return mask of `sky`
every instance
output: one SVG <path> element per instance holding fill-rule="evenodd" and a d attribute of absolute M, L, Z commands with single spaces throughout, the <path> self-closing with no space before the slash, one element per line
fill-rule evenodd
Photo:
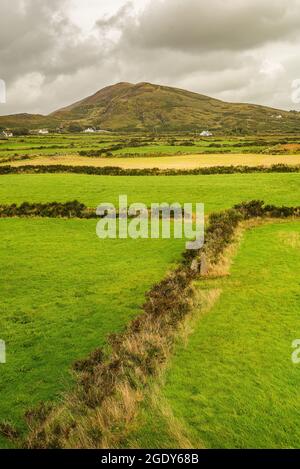
<path fill-rule="evenodd" d="M 300 111 L 300 63 L 299 59 L 300 39 L 300 0 L 173 0 L 1 0 L 0 33 L 0 79 L 6 83 L 6 103 L 0 103 L 0 115 L 25 112 L 47 114 L 59 108 L 90 95 L 104 87 L 122 81 L 134 83 L 144 81 L 186 89 L 232 102 L 250 102 L 289 110 L 294 109 Z"/>

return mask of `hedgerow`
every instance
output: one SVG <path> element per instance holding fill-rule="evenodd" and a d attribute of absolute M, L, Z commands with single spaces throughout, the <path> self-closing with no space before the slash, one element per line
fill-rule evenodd
<path fill-rule="evenodd" d="M 58 217 L 67 218 L 95 218 L 96 216 L 95 210 L 89 209 L 83 204 L 75 200 L 71 202 L 61 203 L 56 202 L 41 204 L 43 203 L 31 203 L 25 202 L 20 205 L 13 204 L 11 205 L 0 205 L 0 218 L 9 217 L 39 217 L 60 218 Z"/>
<path fill-rule="evenodd" d="M 151 378 L 157 374 L 171 351 L 178 327 L 196 303 L 196 294 L 192 281 L 198 277 L 204 256 L 208 265 L 216 264 L 229 244 L 233 241 L 239 222 L 255 218 L 300 216 L 300 207 L 278 207 L 265 204 L 261 201 L 251 201 L 237 205 L 233 208 L 220 213 L 211 214 L 206 232 L 205 243 L 201 250 L 186 252 L 180 265 L 164 279 L 153 287 L 147 296 L 141 315 L 134 319 L 122 333 L 110 335 L 108 339 L 109 346 L 104 349 L 97 349 L 86 358 L 78 361 L 73 366 L 77 384 L 72 392 L 65 396 L 61 404 L 52 407 L 44 403 L 38 408 L 29 410 L 26 415 L 30 435 L 23 444 L 28 448 L 97 448 L 118 447 L 126 436 L 128 425 L 134 418 L 138 410 L 138 405 Z"/>
<path fill-rule="evenodd" d="M 82 166 L 56 165 L 31 165 L 17 166 L 6 165 L 0 166 L 0 175 L 15 174 L 30 174 L 53 173 L 70 173 L 96 175 L 127 176 L 154 176 L 158 175 L 165 176 L 188 175 L 204 175 L 227 174 L 270 173 L 296 173 L 300 172 L 300 165 L 296 165 L 292 166 L 283 164 L 277 164 L 270 166 L 216 166 L 212 167 L 188 169 L 189 170 L 179 169 L 163 169 L 155 168 L 133 169 L 124 169 L 119 167 L 109 166 L 104 167 Z"/>

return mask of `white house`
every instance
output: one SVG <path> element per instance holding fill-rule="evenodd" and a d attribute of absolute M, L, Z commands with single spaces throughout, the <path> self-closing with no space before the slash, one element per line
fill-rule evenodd
<path fill-rule="evenodd" d="M 50 133 L 49 132 L 47 129 L 39 129 L 38 132 L 38 134 L 42 135 L 46 135 Z"/>
<path fill-rule="evenodd" d="M 95 133 L 95 130 L 92 128 L 88 128 L 84 130 L 83 133 Z"/>
<path fill-rule="evenodd" d="M 13 133 L 10 131 L 3 131 L 1 135 L 6 138 L 9 138 L 13 137 Z"/>
<path fill-rule="evenodd" d="M 202 131 L 200 134 L 200 136 L 205 137 L 209 137 L 213 136 L 212 132 L 205 130 L 206 131 Z"/>

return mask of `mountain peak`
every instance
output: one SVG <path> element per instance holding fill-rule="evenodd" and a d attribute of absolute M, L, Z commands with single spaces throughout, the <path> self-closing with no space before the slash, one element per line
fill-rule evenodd
<path fill-rule="evenodd" d="M 193 92 L 147 82 L 140 82 L 135 84 L 127 82 L 120 82 L 101 89 L 92 95 L 67 107 L 60 109 L 49 116 L 33 116 L 9 119 L 4 117 L 0 118 L 0 122 L 6 127 L 12 128 L 24 125 L 26 120 L 26 128 L 32 123 L 32 128 L 39 126 L 50 127 L 67 127 L 73 123 L 85 127 L 91 126 L 100 128 L 104 130 L 123 131 L 153 130 L 172 131 L 210 130 L 216 133 L 251 134 L 269 132 L 285 133 L 299 131 L 300 125 L 300 113 L 291 113 L 257 105 L 228 103 Z M 279 112 L 282 117 L 280 120 L 275 117 Z"/>

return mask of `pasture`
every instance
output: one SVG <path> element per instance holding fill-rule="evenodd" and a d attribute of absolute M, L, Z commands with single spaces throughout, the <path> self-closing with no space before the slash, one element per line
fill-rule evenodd
<path fill-rule="evenodd" d="M 166 372 L 164 385 L 157 383 L 157 402 L 166 404 L 165 418 L 160 408 L 147 401 L 127 441 L 127 446 L 166 447 L 190 442 L 197 447 L 283 447 L 300 445 L 300 434 L 296 427 L 298 398 L 295 389 L 299 386 L 298 369 L 290 364 L 290 342 L 298 336 L 299 284 L 295 273 L 299 272 L 299 222 L 261 226 L 246 233 L 233 264 L 230 277 L 198 281 L 198 288 L 205 291 L 221 291 L 221 296 L 204 317 L 196 317 L 188 342 L 183 345 L 179 340 Z M 140 311 L 147 291 L 178 263 L 184 248 L 184 240 L 99 240 L 95 233 L 96 220 L 25 218 L 1 219 L 0 271 L 1 305 L 1 338 L 7 343 L 7 364 L 1 365 L 0 386 L 1 392 L 0 423 L 9 422 L 16 428 L 24 429 L 23 413 L 41 402 L 57 402 L 73 385 L 71 368 L 74 361 L 85 357 L 98 346 L 107 347 L 107 335 L 122 330 Z M 97 135 L 63 135 L 23 136 L 0 142 L 0 161 L 13 164 L 48 164 L 55 163 L 134 167 L 189 168 L 201 166 L 239 164 L 267 165 L 282 162 L 289 164 L 300 163 L 298 137 L 216 138 L 204 139 L 191 135 L 150 135 L 134 136 L 109 134 Z M 300 198 L 300 173 L 256 173 L 250 174 L 179 176 L 98 176 L 82 174 L 14 174 L 0 176 L 0 204 L 31 202 L 66 202 L 76 199 L 93 209 L 105 201 L 117 205 L 119 195 L 128 195 L 128 203 L 141 202 L 149 206 L 154 202 L 205 203 L 205 214 L 226 209 L 243 201 L 258 199 L 274 205 L 298 206 Z M 166 424 L 166 414 L 177 426 L 177 440 Z M 6 447 L 11 444 L 1 437 L 0 445 Z"/>
<path fill-rule="evenodd" d="M 230 207 L 239 202 L 255 199 L 261 199 L 268 203 L 279 205 L 298 205 L 300 198 L 300 173 L 285 174 L 272 173 L 268 174 L 246 174 L 195 176 L 98 176 L 79 174 L 24 174 L 0 176 L 0 203 L 5 204 L 28 202 L 64 202 L 76 199 L 90 207 L 97 207 L 102 201 L 117 204 L 119 195 L 127 194 L 129 203 L 138 202 L 145 203 L 148 207 L 153 202 L 204 203 L 206 212 L 217 211 Z"/>
<path fill-rule="evenodd" d="M 71 385 L 72 379 L 70 369 L 73 362 L 86 356 L 92 350 L 105 344 L 107 335 L 121 330 L 140 311 L 145 292 L 178 262 L 184 249 L 184 240 L 99 240 L 95 233 L 96 220 L 20 219 L 4 219 L 0 221 L 1 231 L 0 259 L 1 311 L 0 323 L 1 339 L 6 341 L 7 351 L 7 365 L 1 365 L 0 383 L 1 395 L 0 410 L 1 422 L 8 421 L 22 428 L 22 417 L 24 412 L 39 402 L 59 399 L 61 392 Z"/>
<path fill-rule="evenodd" d="M 26 135 L 5 139 L 0 139 L 0 162 L 15 161 L 32 159 L 42 163 L 62 160 L 80 164 L 83 160 L 90 159 L 92 164 L 104 165 L 113 160 L 129 167 L 133 165 L 151 164 L 156 166 L 160 160 L 162 165 L 178 164 L 178 157 L 195 154 L 195 158 L 182 159 L 188 166 L 198 164 L 228 164 L 229 159 L 225 157 L 229 155 L 234 156 L 233 163 L 239 160 L 241 165 L 252 161 L 256 163 L 272 161 L 272 159 L 264 158 L 269 155 L 278 157 L 273 160 L 286 162 L 285 158 L 294 155 L 300 155 L 300 138 L 296 136 L 260 136 L 248 137 L 236 136 L 228 137 L 216 136 L 209 138 L 200 137 L 198 133 L 170 133 L 163 134 L 147 133 L 133 134 L 129 133 L 71 134 Z M 159 157 L 173 157 L 177 158 L 159 160 Z M 241 155 L 249 155 L 245 160 L 241 159 Z M 127 162 L 122 162 L 122 158 L 128 158 Z M 140 159 L 141 161 L 132 161 L 132 159 Z M 199 155 L 207 156 L 201 159 Z M 153 158 L 148 160 L 144 158 Z"/>
<path fill-rule="evenodd" d="M 179 340 L 164 376 L 160 389 L 146 402 L 128 442 L 129 446 L 164 448 L 187 444 L 196 448 L 298 448 L 300 444 L 300 432 L 298 423 L 300 399 L 298 391 L 300 384 L 300 367 L 291 362 L 292 342 L 299 337 L 300 329 L 299 309 L 300 305 L 298 272 L 300 268 L 300 222 L 274 223 L 250 229 L 244 234 L 228 276 L 198 281 L 199 292 L 211 298 L 211 305 L 203 316 L 195 311 L 184 338 Z"/>

